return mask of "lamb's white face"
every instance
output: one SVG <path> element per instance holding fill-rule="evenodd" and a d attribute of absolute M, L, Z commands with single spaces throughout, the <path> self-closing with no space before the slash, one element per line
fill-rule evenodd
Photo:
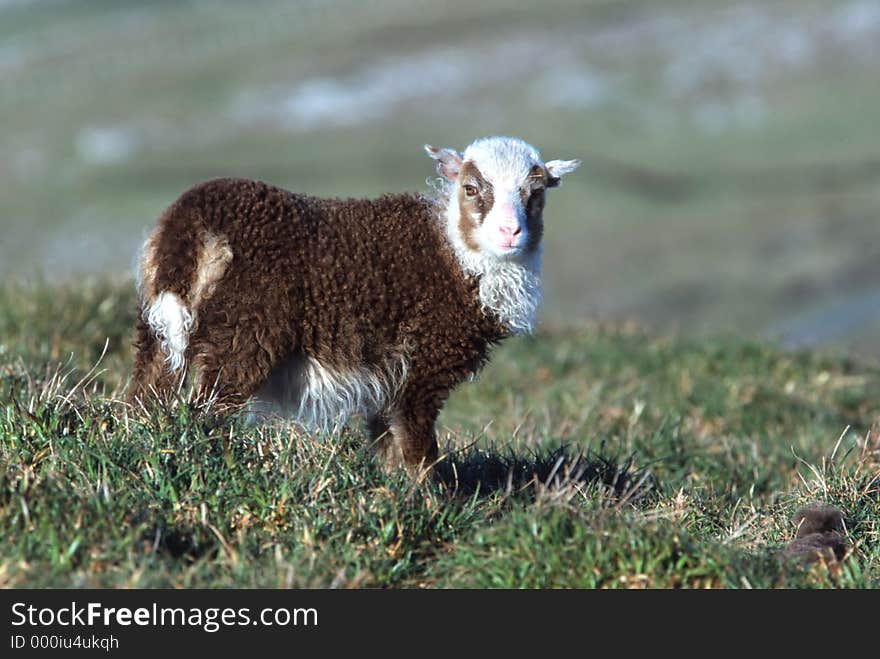
<path fill-rule="evenodd" d="M 438 172 L 450 182 L 447 215 L 449 233 L 458 251 L 469 257 L 489 257 L 503 261 L 528 262 L 538 253 L 543 232 L 543 211 L 546 188 L 558 186 L 562 175 L 575 169 L 580 161 L 552 161 L 544 163 L 536 149 L 522 140 L 506 137 L 491 137 L 475 141 L 460 155 L 453 150 L 425 146 L 430 156 L 438 160 Z"/>
<path fill-rule="evenodd" d="M 561 177 L 580 165 L 578 160 L 543 162 L 537 150 L 520 139 L 505 137 L 491 137 L 475 141 L 461 155 L 452 149 L 441 149 L 426 145 L 427 153 L 438 162 L 437 169 L 447 182 L 444 205 L 447 234 L 458 261 L 464 271 L 479 278 L 479 298 L 483 309 L 496 317 L 513 334 L 531 333 L 541 296 L 540 275 L 540 245 L 543 232 L 543 211 L 546 189 L 559 185 Z"/>

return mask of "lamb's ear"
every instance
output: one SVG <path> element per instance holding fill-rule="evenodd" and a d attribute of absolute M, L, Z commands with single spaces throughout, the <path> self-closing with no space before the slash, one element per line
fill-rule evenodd
<path fill-rule="evenodd" d="M 581 164 L 581 160 L 576 159 L 572 160 L 554 160 L 544 163 L 549 174 L 548 187 L 555 187 L 561 184 L 561 177 L 577 169 Z"/>
<path fill-rule="evenodd" d="M 445 178 L 451 181 L 455 181 L 461 168 L 462 160 L 461 156 L 453 149 L 436 147 L 426 144 L 424 147 L 429 156 L 438 161 L 437 168 L 438 173 Z"/>

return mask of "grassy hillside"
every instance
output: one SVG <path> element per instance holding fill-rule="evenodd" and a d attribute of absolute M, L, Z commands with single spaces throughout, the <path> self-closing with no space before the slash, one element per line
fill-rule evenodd
<path fill-rule="evenodd" d="M 836 356 L 786 353 L 767 345 L 732 338 L 690 339 L 657 338 L 632 327 L 594 327 L 512 341 L 499 350 L 480 380 L 455 392 L 440 422 L 449 454 L 435 481 L 415 488 L 404 476 L 386 477 L 372 462 L 358 427 L 325 436 L 310 436 L 290 427 L 248 427 L 236 419 L 218 420 L 185 403 L 147 414 L 117 401 L 130 361 L 128 338 L 133 302 L 131 286 L 79 281 L 66 286 L 22 285 L 0 287 L 0 586 L 119 587 L 235 586 L 448 587 L 873 587 L 880 584 L 880 435 L 869 432 L 880 401 L 880 370 Z M 836 505 L 844 511 L 849 555 L 840 563 L 808 565 L 779 556 L 796 531 L 791 518 L 797 509 L 816 500 Z"/>

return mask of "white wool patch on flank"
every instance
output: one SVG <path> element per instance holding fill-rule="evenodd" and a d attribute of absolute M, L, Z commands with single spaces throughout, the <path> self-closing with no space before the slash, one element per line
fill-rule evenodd
<path fill-rule="evenodd" d="M 185 364 L 185 353 L 188 343 L 189 333 L 193 320 L 192 315 L 177 295 L 168 291 L 158 294 L 146 311 L 145 318 L 149 326 L 159 340 L 167 361 L 172 371 L 177 373 Z"/>
<path fill-rule="evenodd" d="M 386 402 L 396 394 L 399 384 L 405 380 L 408 369 L 406 359 L 399 359 L 383 372 L 377 372 L 365 367 L 358 367 L 336 371 L 327 368 L 309 357 L 306 361 L 304 386 L 296 416 L 302 422 L 309 425 L 326 428 L 333 422 L 343 422 L 354 413 L 359 412 L 368 414 L 377 412 L 386 406 Z"/>

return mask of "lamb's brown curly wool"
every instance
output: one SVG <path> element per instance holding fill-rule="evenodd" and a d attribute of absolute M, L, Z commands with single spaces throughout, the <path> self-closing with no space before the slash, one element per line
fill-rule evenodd
<path fill-rule="evenodd" d="M 438 455 L 433 423 L 451 389 L 482 366 L 492 345 L 510 333 L 531 332 L 540 295 L 539 267 L 545 191 L 578 166 L 579 161 L 543 161 L 535 148 L 516 138 L 495 137 L 475 141 L 462 153 L 425 146 L 446 181 L 438 200 L 411 194 L 386 195 L 374 200 L 317 199 L 249 180 L 217 179 L 189 189 L 164 213 L 145 244 L 140 265 L 141 316 L 137 328 L 133 396 L 171 393 L 189 367 L 200 395 L 215 397 L 220 406 L 248 403 L 253 416 L 277 409 L 322 426 L 361 411 L 375 443 L 387 463 L 431 464 Z"/>
<path fill-rule="evenodd" d="M 385 451 L 395 452 L 389 441 L 389 426 L 402 454 L 387 456 L 413 465 L 437 457 L 432 425 L 450 390 L 484 363 L 490 346 L 507 334 L 497 320 L 482 312 L 475 278 L 464 277 L 446 240 L 434 201 L 411 194 L 387 195 L 374 200 L 321 199 L 294 194 L 256 181 L 219 178 L 188 190 L 164 213 L 150 242 L 155 251 L 143 256 L 156 269 L 153 280 L 142 284 L 145 309 L 158 291 L 171 291 L 183 299 L 195 315 L 185 359 L 199 370 L 198 387 L 227 403 L 243 403 L 265 383 L 273 370 L 292 357 L 311 357 L 327 369 L 343 372 L 354 364 L 383 375 L 395 357 L 406 356 L 408 378 L 388 409 L 370 419 L 371 433 Z M 156 338 L 142 319 L 137 328 L 135 374 L 136 395 L 154 388 L 165 392 L 174 382 Z M 198 280 L 199 255 L 208 237 L 223 236 L 233 255 L 211 295 L 195 299 L 191 294 Z"/>

